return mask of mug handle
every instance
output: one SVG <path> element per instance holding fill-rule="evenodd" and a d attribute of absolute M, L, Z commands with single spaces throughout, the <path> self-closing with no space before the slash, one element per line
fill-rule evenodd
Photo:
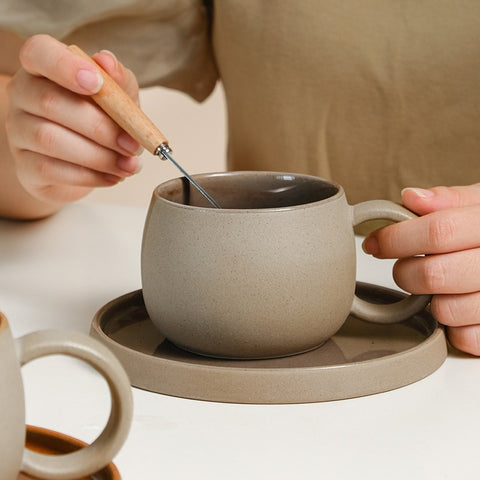
<path fill-rule="evenodd" d="M 130 384 L 127 374 L 114 354 L 98 341 L 78 332 L 66 332 L 51 330 L 44 330 L 28 334 L 15 340 L 18 360 L 21 366 L 37 358 L 53 354 L 62 354 L 78 358 L 89 364 L 101 374 L 107 381 L 111 396 L 111 409 L 108 421 L 103 431 L 91 445 L 72 453 L 56 456 L 44 455 L 25 449 L 22 464 L 22 471 L 36 477 L 51 480 L 68 480 L 88 476 L 99 471 L 107 465 L 119 451 L 127 436 L 130 428 L 133 411 L 133 402 Z"/>
<path fill-rule="evenodd" d="M 354 316 L 370 322 L 386 324 L 396 323 L 406 319 L 424 309 L 431 300 L 431 295 L 411 295 L 397 302 L 389 304 L 374 304 L 361 299 L 355 295 L 351 311 Z M 372 200 L 353 205 L 353 224 L 355 226 L 367 220 L 384 219 L 390 220 L 398 222 L 410 219 L 417 218 L 415 214 L 403 207 L 393 202 L 386 200 Z"/>

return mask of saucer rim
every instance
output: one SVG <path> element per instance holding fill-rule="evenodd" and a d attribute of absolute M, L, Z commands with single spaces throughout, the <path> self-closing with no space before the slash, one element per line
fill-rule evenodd
<path fill-rule="evenodd" d="M 38 426 L 28 424 L 26 427 L 26 448 L 37 446 L 45 448 L 45 442 L 54 442 L 54 445 L 48 443 L 48 454 L 55 454 L 62 455 L 88 446 L 88 443 L 64 433 Z M 122 480 L 118 469 L 113 462 L 109 462 L 103 469 L 86 477 L 90 480 Z M 29 434 L 33 436 L 35 440 L 29 439 Z M 27 476 L 33 480 L 37 480 L 36 477 Z M 23 470 L 22 475 L 27 475 Z"/>
<path fill-rule="evenodd" d="M 427 377 L 442 365 L 447 355 L 447 346 L 444 331 L 431 316 L 432 332 L 416 345 L 403 351 L 373 359 L 318 366 L 275 368 L 268 367 L 242 368 L 243 360 L 238 360 L 239 366 L 222 365 L 223 361 L 219 359 L 217 365 L 206 365 L 149 355 L 119 343 L 109 337 L 102 327 L 102 318 L 113 307 L 142 295 L 140 289 L 122 295 L 108 302 L 97 311 L 91 323 L 90 334 L 108 346 L 117 356 L 125 368 L 134 387 L 172 396 L 200 400 L 230 403 L 270 404 L 309 403 L 345 399 L 380 393 L 402 387 Z M 357 282 L 358 286 L 402 298 L 405 294 L 395 290 L 363 282 Z M 387 378 L 386 371 L 390 372 L 394 378 Z M 205 389 L 205 382 L 211 387 Z M 294 393 L 288 391 L 288 384 Z"/>

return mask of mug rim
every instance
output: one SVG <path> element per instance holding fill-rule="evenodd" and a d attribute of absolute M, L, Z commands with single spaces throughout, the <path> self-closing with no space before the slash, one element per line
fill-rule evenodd
<path fill-rule="evenodd" d="M 315 207 L 321 204 L 326 204 L 337 200 L 345 195 L 343 187 L 334 181 L 313 175 L 300 173 L 291 172 L 252 170 L 234 170 L 236 171 L 214 172 L 208 172 L 190 175 L 194 180 L 201 180 L 202 178 L 223 177 L 231 177 L 239 175 L 262 176 L 284 176 L 299 177 L 329 184 L 337 189 L 336 193 L 328 197 L 313 202 L 297 204 L 281 207 L 239 208 L 221 208 L 213 208 L 209 206 L 188 205 L 172 201 L 166 198 L 160 194 L 160 190 L 166 188 L 170 185 L 186 177 L 176 177 L 165 181 L 155 187 L 152 195 L 152 199 L 161 201 L 170 206 L 183 209 L 192 210 L 199 210 L 213 212 L 216 214 L 242 212 L 263 212 L 288 211 Z"/>

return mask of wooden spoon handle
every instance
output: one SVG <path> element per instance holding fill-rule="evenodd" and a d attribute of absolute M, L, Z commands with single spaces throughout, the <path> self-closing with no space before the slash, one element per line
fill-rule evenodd
<path fill-rule="evenodd" d="M 95 61 L 76 45 L 70 45 L 68 48 L 73 52 L 94 63 L 103 76 L 104 82 L 99 92 L 91 96 L 96 103 L 122 128 L 142 145 L 146 149 L 154 154 L 156 150 L 161 144 L 169 145 L 166 138 L 140 108 L 127 94 Z"/>

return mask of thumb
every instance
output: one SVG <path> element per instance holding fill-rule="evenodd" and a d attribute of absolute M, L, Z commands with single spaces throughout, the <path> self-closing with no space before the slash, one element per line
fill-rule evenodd
<path fill-rule="evenodd" d="M 407 208 L 420 215 L 424 215 L 435 211 L 458 207 L 480 204 L 480 182 L 474 185 L 446 187 L 444 186 L 427 189 L 415 188 L 404 188 L 401 193 L 403 205 Z"/>

